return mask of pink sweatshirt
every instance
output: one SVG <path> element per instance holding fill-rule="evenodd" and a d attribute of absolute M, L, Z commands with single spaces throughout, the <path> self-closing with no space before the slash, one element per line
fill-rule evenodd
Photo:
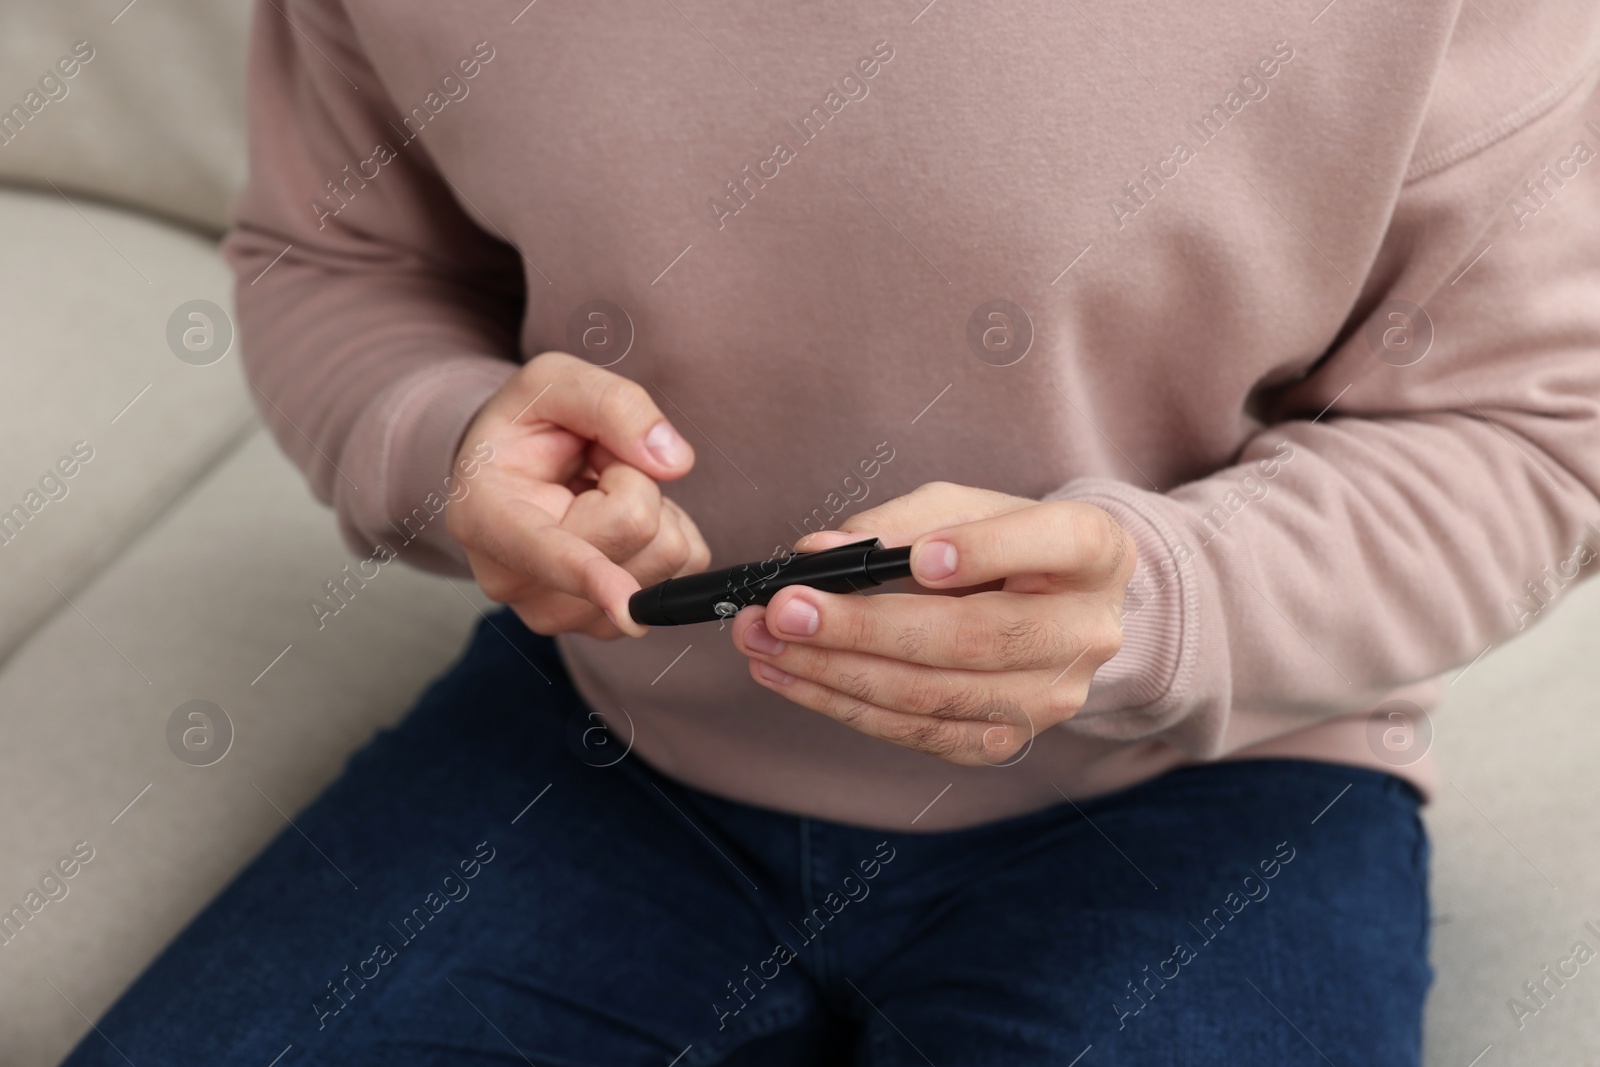
<path fill-rule="evenodd" d="M 468 573 L 441 516 L 454 452 L 473 413 L 524 359 L 547 349 L 573 350 L 643 383 L 698 451 L 697 469 L 667 492 L 697 520 L 721 566 L 770 556 L 777 547 L 934 479 L 1101 505 L 1125 525 L 1140 549 L 1121 652 L 1099 672 L 1088 707 L 1006 768 L 963 769 L 860 734 L 754 685 L 725 632 L 663 628 L 640 640 L 560 642 L 580 690 L 652 766 L 727 798 L 853 823 L 930 830 L 975 824 L 1130 785 L 1183 763 L 1284 755 L 1389 769 L 1429 787 L 1423 743 L 1396 754 L 1386 701 L 1430 706 L 1447 676 L 1518 633 L 1580 576 L 1600 543 L 1600 97 L 1595 93 L 1600 7 L 1552 0 L 1337 0 L 1329 5 L 1058 2 L 752 5 L 721 0 L 467 3 L 462 0 L 279 0 L 259 6 L 251 68 L 252 178 L 229 239 L 245 360 L 265 419 L 363 556 L 390 550 L 442 574 Z M 529 671 L 530 709 L 546 685 Z"/>

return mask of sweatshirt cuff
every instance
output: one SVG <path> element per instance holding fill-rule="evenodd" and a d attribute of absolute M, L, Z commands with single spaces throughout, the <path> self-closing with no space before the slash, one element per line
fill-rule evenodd
<path fill-rule="evenodd" d="M 464 551 L 447 530 L 443 509 L 463 474 L 452 469 L 464 433 L 485 402 L 519 370 L 516 362 L 483 355 L 461 355 L 424 366 L 390 383 L 367 407 L 339 458 L 349 480 L 339 479 L 335 501 L 343 537 L 353 550 L 369 555 L 384 545 L 405 561 L 424 570 L 461 578 L 470 575 Z"/>
<path fill-rule="evenodd" d="M 1125 599 L 1122 649 L 1097 672 L 1084 707 L 1060 728 L 1102 739 L 1124 741 L 1157 738 L 1195 759 L 1212 759 L 1224 752 L 1232 699 L 1231 660 L 1218 575 L 1204 551 L 1205 540 L 1186 536 L 1191 519 L 1181 504 L 1162 494 L 1140 490 L 1116 480 L 1084 478 L 1071 482 L 1045 499 L 1072 499 L 1102 507 L 1127 531 L 1140 556 Z"/>
<path fill-rule="evenodd" d="M 1105 509 L 1132 538 L 1139 558 L 1127 588 L 1122 618 L 1123 638 L 1120 650 L 1097 671 L 1080 717 L 1132 709 L 1145 709 L 1165 718 L 1159 711 L 1180 700 L 1187 650 L 1194 648 L 1193 593 L 1185 588 L 1187 575 L 1173 548 L 1174 539 L 1163 518 L 1139 499 L 1145 493 L 1109 479 L 1080 478 L 1043 498 L 1048 501 L 1070 499 Z"/>

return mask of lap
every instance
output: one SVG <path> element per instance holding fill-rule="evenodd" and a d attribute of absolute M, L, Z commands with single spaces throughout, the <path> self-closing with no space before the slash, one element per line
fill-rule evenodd
<path fill-rule="evenodd" d="M 1085 1051 L 1082 1067 L 1237 1064 L 1420 1063 L 1422 1003 L 1432 975 L 1427 960 L 1426 842 L 1410 787 L 1377 772 L 1291 760 L 1212 765 L 1176 773 L 1104 801 L 1021 821 L 1024 840 L 990 851 L 979 834 L 966 852 L 970 873 L 926 927 L 896 935 L 900 947 L 861 984 L 879 1016 L 866 1035 L 873 1065 L 946 1064 L 1066 1064 Z"/>
<path fill-rule="evenodd" d="M 773 990 L 761 1012 L 719 1032 L 709 994 L 770 950 L 771 934 L 755 889 L 703 839 L 688 795 L 628 758 L 615 765 L 595 744 L 594 722 L 568 687 L 552 646 L 501 614 L 493 620 L 503 634 L 481 628 L 464 659 L 428 691 L 406 720 L 355 755 L 346 771 L 179 938 L 98 1025 L 68 1063 L 265 1064 L 292 1044 L 281 1064 L 410 1065 L 533 1062 L 550 1065 L 666 1063 L 692 1043 L 717 1051 L 802 1017 L 810 1007 L 803 984 Z"/>
<path fill-rule="evenodd" d="M 1179 772 L 1112 797 L 956 833 L 904 834 L 822 823 L 718 800 L 676 785 L 609 745 L 569 686 L 552 647 L 502 612 L 396 730 L 383 733 L 167 950 L 79 1047 L 68 1067 L 126 1062 L 267 1064 L 288 1048 L 280 1064 L 417 1065 L 531 1061 L 542 1066 L 846 1062 L 850 1043 L 861 1064 L 1066 1064 L 1092 1044 L 1080 1065 L 1363 1062 L 1415 1064 L 1426 966 L 1425 844 L 1408 787 L 1375 772 L 1282 761 L 1211 766 Z"/>

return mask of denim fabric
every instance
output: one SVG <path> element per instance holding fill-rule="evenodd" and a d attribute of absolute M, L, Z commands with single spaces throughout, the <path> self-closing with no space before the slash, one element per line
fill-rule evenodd
<path fill-rule="evenodd" d="M 625 753 L 626 738 L 605 733 L 569 686 L 553 647 L 503 611 L 480 628 L 462 661 L 427 692 L 406 720 L 355 755 L 346 772 L 209 906 L 84 1039 L 69 1065 L 167 1065 L 577 1065 L 832 1064 L 1042 1067 L 1419 1064 L 1421 1006 L 1428 984 L 1427 845 L 1411 786 L 1369 770 L 1298 761 L 1246 761 L 1186 768 L 1122 792 L 964 831 L 922 834 L 863 829 L 732 803 L 676 784 Z"/>

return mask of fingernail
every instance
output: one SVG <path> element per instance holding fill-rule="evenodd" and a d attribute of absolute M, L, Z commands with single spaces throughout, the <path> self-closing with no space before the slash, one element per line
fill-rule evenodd
<path fill-rule="evenodd" d="M 793 680 L 793 675 L 769 664 L 757 662 L 757 673 L 765 680 L 774 684 L 784 685 Z"/>
<path fill-rule="evenodd" d="M 810 636 L 817 632 L 819 624 L 819 614 L 817 608 L 808 601 L 799 597 L 795 597 L 784 604 L 775 615 L 769 614 L 780 632 L 797 636 Z"/>
<path fill-rule="evenodd" d="M 913 567 L 917 577 L 932 580 L 941 580 L 949 577 L 957 571 L 957 551 L 951 543 L 940 541 L 932 541 L 923 544 L 918 551 Z"/>
<path fill-rule="evenodd" d="M 646 448 L 656 460 L 665 466 L 675 468 L 687 462 L 690 453 L 689 446 L 668 421 L 664 419 L 654 425 L 645 437 L 644 443 Z"/>
<path fill-rule="evenodd" d="M 786 647 L 785 643 L 772 635 L 763 621 L 757 621 L 745 632 L 744 643 L 757 652 L 767 655 L 777 655 L 783 652 Z"/>

